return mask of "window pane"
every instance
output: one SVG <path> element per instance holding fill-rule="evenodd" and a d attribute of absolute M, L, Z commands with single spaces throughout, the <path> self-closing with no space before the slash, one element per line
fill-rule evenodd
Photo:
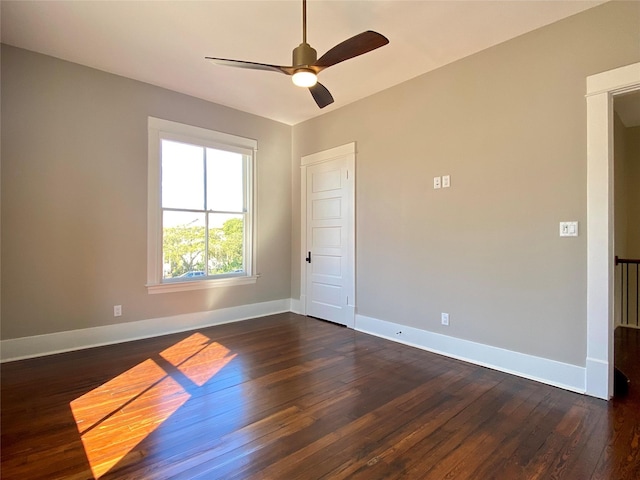
<path fill-rule="evenodd" d="M 245 272 L 244 261 L 244 215 L 209 214 L 209 268 L 210 274 L 215 274 L 241 272 Z"/>
<path fill-rule="evenodd" d="M 166 140 L 162 140 L 161 146 L 162 166 L 162 208 L 195 209 L 204 210 L 204 178 L 203 147 Z"/>
<path fill-rule="evenodd" d="M 188 280 L 205 276 L 205 214 L 201 213 L 171 212 L 164 211 L 163 216 L 163 279 L 175 278 L 179 277 Z"/>
<path fill-rule="evenodd" d="M 231 152 L 207 148 L 207 209 L 210 210 L 230 212 L 244 212 L 244 207 L 243 168 L 244 160 L 242 154 Z"/>

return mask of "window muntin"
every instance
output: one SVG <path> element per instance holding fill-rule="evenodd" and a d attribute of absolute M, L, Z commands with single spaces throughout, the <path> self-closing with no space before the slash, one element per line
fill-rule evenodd
<path fill-rule="evenodd" d="M 255 282 L 253 246 L 253 166 L 256 141 L 149 117 L 149 142 L 148 283 L 150 293 Z"/>

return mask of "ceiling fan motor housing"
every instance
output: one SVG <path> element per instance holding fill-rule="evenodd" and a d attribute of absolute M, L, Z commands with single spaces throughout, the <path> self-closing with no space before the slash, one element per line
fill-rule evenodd
<path fill-rule="evenodd" d="M 292 65 L 295 67 L 303 67 L 308 69 L 313 66 L 317 59 L 317 53 L 315 49 L 311 47 L 308 43 L 303 42 L 297 47 L 293 50 L 292 60 L 293 58 Z"/>

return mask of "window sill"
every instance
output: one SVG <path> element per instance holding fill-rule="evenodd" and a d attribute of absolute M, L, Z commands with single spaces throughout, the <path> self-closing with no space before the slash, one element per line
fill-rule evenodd
<path fill-rule="evenodd" d="M 255 284 L 257 280 L 258 276 L 243 276 L 241 277 L 230 277 L 226 278 L 202 280 L 179 282 L 152 284 L 146 284 L 148 294 L 156 294 L 205 289 L 240 285 Z"/>

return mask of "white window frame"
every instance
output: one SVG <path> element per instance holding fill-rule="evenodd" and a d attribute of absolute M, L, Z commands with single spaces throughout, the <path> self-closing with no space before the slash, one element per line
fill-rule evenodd
<path fill-rule="evenodd" d="M 255 140 L 184 124 L 148 116 L 148 191 L 147 214 L 147 292 L 151 294 L 193 290 L 255 283 L 258 277 L 256 273 L 256 248 L 255 221 L 256 215 L 254 199 L 255 193 L 255 161 L 257 149 L 257 141 Z M 245 274 L 176 282 L 163 282 L 161 179 L 161 143 L 163 139 L 179 141 L 212 148 L 236 152 L 249 156 L 247 180 L 247 206 L 245 230 Z"/>

